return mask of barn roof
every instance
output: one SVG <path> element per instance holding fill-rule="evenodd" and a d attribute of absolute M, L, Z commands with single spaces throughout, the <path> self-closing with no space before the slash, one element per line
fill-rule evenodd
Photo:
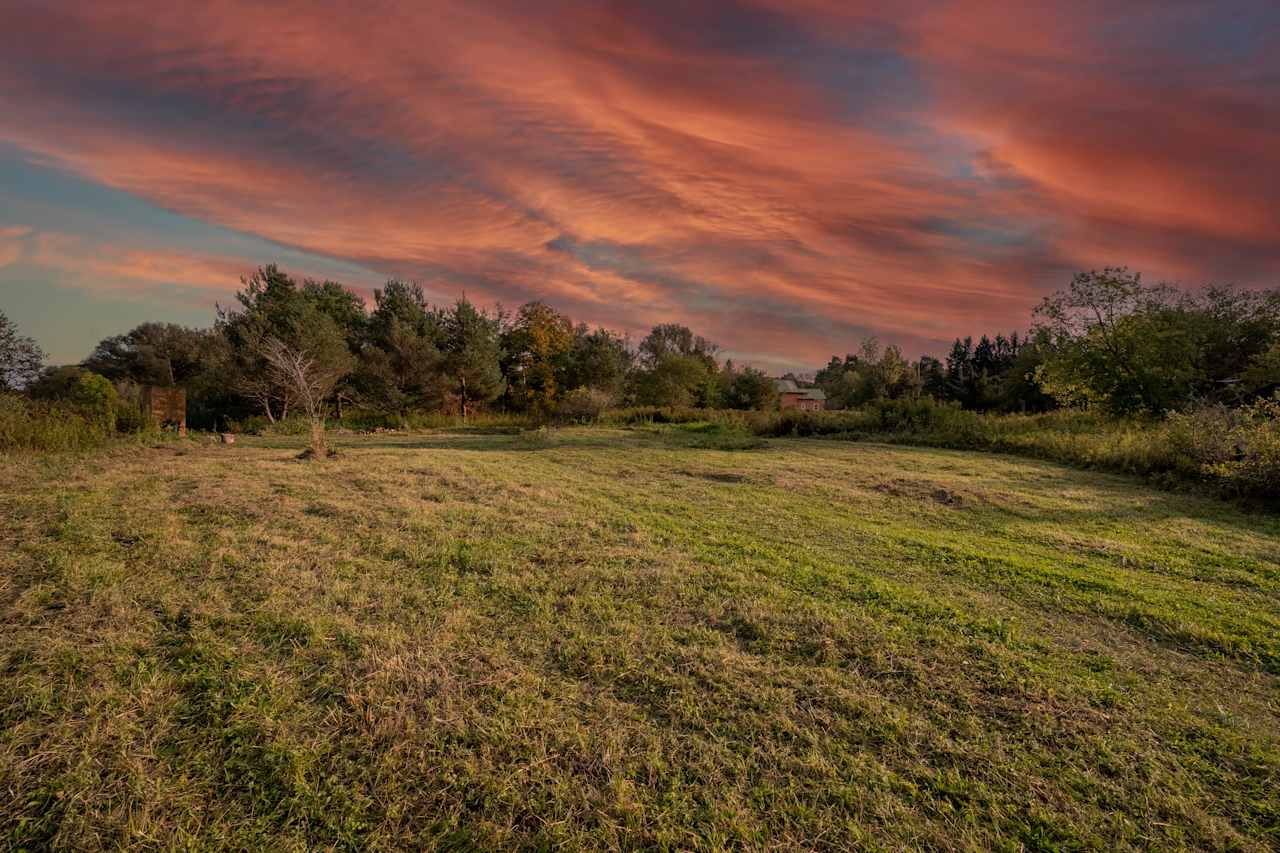
<path fill-rule="evenodd" d="M 802 398 L 823 401 L 827 400 L 825 393 L 822 389 L 816 388 L 800 388 L 793 380 L 787 379 L 775 379 L 775 386 L 780 394 L 785 395 L 798 395 Z"/>

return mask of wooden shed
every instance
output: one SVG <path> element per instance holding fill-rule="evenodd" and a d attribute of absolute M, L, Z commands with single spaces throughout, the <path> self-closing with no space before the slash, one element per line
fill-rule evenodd
<path fill-rule="evenodd" d="M 140 407 L 144 419 L 164 429 L 174 429 L 181 435 L 185 435 L 187 430 L 185 390 L 177 387 L 143 386 L 140 392 Z"/>

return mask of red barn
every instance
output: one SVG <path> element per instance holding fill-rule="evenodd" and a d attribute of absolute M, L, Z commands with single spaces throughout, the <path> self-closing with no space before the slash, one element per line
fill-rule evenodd
<path fill-rule="evenodd" d="M 826 396 L 822 390 L 817 388 L 801 388 L 791 379 L 779 379 L 774 381 L 779 394 L 779 408 L 783 410 L 794 408 L 803 411 L 821 411 L 825 408 Z"/>

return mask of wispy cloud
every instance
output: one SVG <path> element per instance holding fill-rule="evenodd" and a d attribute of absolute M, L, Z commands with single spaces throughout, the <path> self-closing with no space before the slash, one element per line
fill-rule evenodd
<path fill-rule="evenodd" d="M 255 3 L 231 1 L 192 7 L 150 2 L 71 4 L 19 2 L 0 38 L 0 140 L 85 177 L 190 217 L 388 275 L 420 277 L 435 291 L 491 300 L 549 299 L 579 317 L 637 332 L 652 322 L 682 317 L 740 354 L 776 361 L 815 362 L 873 332 L 913 349 L 936 349 L 955 331 L 1022 324 L 1032 303 L 1072 268 L 1124 261 L 1189 281 L 1218 277 L 1263 284 L 1280 273 L 1280 41 L 1280 14 L 1264 2 L 1232 2 L 1230 12 L 1185 2 L 1033 4 L 914 2 L 887 7 L 820 0 L 657 4 L 467 2 Z M 110 280 L 149 282 L 147 262 L 124 251 Z M 223 275 L 221 266 L 194 259 L 187 266 L 194 281 Z"/>

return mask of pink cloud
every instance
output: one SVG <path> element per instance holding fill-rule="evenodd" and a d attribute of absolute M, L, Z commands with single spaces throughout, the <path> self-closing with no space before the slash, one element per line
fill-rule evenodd
<path fill-rule="evenodd" d="M 434 292 L 491 300 L 548 299 L 582 318 L 638 333 L 654 322 L 683 319 L 740 352 L 818 362 L 873 332 L 913 349 L 935 349 L 952 334 L 1025 326 L 1029 308 L 1072 267 L 1125 262 L 1189 281 L 1225 274 L 1256 284 L 1280 269 L 1280 133 L 1275 116 L 1275 60 L 1250 54 L 1231 70 L 1129 34 L 1108 4 L 907 3 L 890 16 L 877 5 L 816 0 L 688 7 L 453 2 L 425 8 L 392 4 L 225 3 L 195 7 L 143 2 L 32 10 L 0 37 L 0 139 L 68 169 L 183 214 L 392 275 L 422 278 Z M 126 247 L 101 260 L 62 246 L 92 280 L 161 288 L 170 274 L 199 292 L 227 292 L 238 282 L 223 262 Z M 835 79 L 858 62 L 909 65 L 900 96 L 852 95 Z M 1186 4 L 1145 4 L 1154 33 L 1177 34 L 1196 21 Z M 835 66 L 777 49 L 782 32 L 803 50 L 830 52 Z"/>

